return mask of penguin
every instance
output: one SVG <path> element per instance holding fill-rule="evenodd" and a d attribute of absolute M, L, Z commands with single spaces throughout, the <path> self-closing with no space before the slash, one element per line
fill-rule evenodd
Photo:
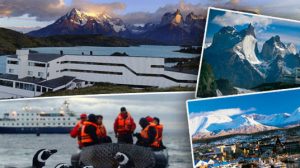
<path fill-rule="evenodd" d="M 57 150 L 55 149 L 50 150 L 46 149 L 40 149 L 40 150 L 36 152 L 33 158 L 32 163 L 32 168 L 43 168 L 45 165 L 47 159 L 53 154 L 57 152 Z"/>
<path fill-rule="evenodd" d="M 119 152 L 117 152 L 114 157 L 114 159 L 116 159 L 117 160 L 119 164 L 118 168 L 135 168 L 135 165 L 134 164 L 126 154 Z"/>

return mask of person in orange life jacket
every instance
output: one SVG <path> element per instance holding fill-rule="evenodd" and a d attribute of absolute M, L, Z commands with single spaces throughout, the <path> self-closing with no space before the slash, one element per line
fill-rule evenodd
<path fill-rule="evenodd" d="M 146 119 L 149 123 L 153 123 L 154 119 L 152 117 L 148 116 L 146 116 Z"/>
<path fill-rule="evenodd" d="M 112 139 L 108 136 L 107 137 L 107 132 L 105 127 L 103 123 L 103 117 L 102 115 L 98 115 L 96 116 L 97 118 L 98 131 L 97 135 L 99 139 L 99 143 L 112 143 Z"/>
<path fill-rule="evenodd" d="M 92 114 L 91 113 L 88 117 L 88 120 L 84 122 L 81 131 L 81 142 L 83 146 L 84 147 L 93 145 L 98 144 L 99 144 L 99 137 L 98 139 L 99 131 L 97 123 L 97 119 L 96 115 Z M 97 134 L 98 132 L 98 135 Z"/>
<path fill-rule="evenodd" d="M 80 121 L 78 121 L 74 128 L 70 131 L 70 135 L 72 138 L 76 138 L 77 136 L 77 140 L 78 142 L 79 148 L 82 148 L 82 143 L 81 145 L 80 139 L 81 137 L 80 136 L 81 132 L 80 131 L 83 124 L 87 119 L 87 115 L 84 113 L 80 115 Z"/>
<path fill-rule="evenodd" d="M 149 123 L 146 118 L 141 118 L 139 122 L 139 124 L 142 128 L 141 132 L 139 133 L 134 134 L 135 138 L 136 136 L 138 140 L 137 140 L 136 144 L 142 146 L 155 148 L 155 147 L 151 145 L 155 142 L 156 134 L 157 134 L 155 126 L 153 123 Z"/>
<path fill-rule="evenodd" d="M 134 120 L 126 109 L 125 107 L 121 107 L 120 112 L 118 116 L 115 120 L 114 125 L 114 129 L 115 135 L 118 140 L 118 143 L 124 143 L 133 144 L 133 136 L 132 138 L 133 133 L 136 128 L 136 124 L 135 124 Z"/>
<path fill-rule="evenodd" d="M 163 126 L 164 125 L 160 124 L 160 119 L 156 117 L 153 118 L 153 123 L 156 125 L 157 137 L 156 136 L 157 142 L 158 142 L 160 147 L 165 149 L 166 148 L 163 144 L 162 137 L 163 139 Z"/>

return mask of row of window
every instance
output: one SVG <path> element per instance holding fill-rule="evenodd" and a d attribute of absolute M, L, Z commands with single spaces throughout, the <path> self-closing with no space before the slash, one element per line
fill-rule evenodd
<path fill-rule="evenodd" d="M 44 75 L 44 73 L 42 72 L 38 72 L 38 77 L 42 78 Z M 28 76 L 33 76 L 33 71 L 28 71 L 27 75 L 28 73 Z"/>
<path fill-rule="evenodd" d="M 0 78 L 0 85 L 9 87 L 13 87 L 13 82 L 11 81 L 1 80 Z"/>
<path fill-rule="evenodd" d="M 100 71 L 86 70 L 72 69 L 64 69 L 60 71 L 63 72 L 77 72 L 90 73 L 105 74 L 121 75 L 123 75 L 123 73 L 121 72 L 116 72 L 104 71 Z"/>
<path fill-rule="evenodd" d="M 33 125 L 39 126 L 39 123 L 30 123 L 32 124 L 28 123 L 15 123 L 17 124 L 13 123 L 10 124 L 2 123 L 2 126 L 23 126 L 27 125 L 28 126 L 30 125 L 35 126 Z M 76 123 L 51 123 L 53 124 L 49 123 L 40 123 L 40 125 L 42 125 L 46 126 L 46 125 L 50 126 L 50 125 L 54 126 L 59 125 L 57 126 L 64 125 L 70 125 L 68 126 L 72 125 L 76 125 Z"/>
<path fill-rule="evenodd" d="M 64 120 L 62 121 L 68 120 L 72 120 L 69 118 L 65 119 L 67 118 L 61 118 L 63 119 L 59 118 L 55 119 L 57 118 L 49 118 L 46 120 L 50 121 L 48 120 L 54 120 L 52 121 L 59 120 L 57 121 Z M 47 119 L 43 118 L 31 118 L 32 122 L 34 120 L 42 120 L 40 121 L 45 120 Z M 24 119 L 26 118 L 18 119 L 20 118 L 16 119 L 19 121 L 19 120 L 23 121 L 21 120 L 25 120 L 29 121 L 31 119 L 29 118 Z"/>
<path fill-rule="evenodd" d="M 28 62 L 28 66 L 32 66 L 41 67 L 46 67 L 46 65 L 45 63 L 40 63 L 32 62 Z M 49 68 L 49 64 L 47 64 L 47 65 Z"/>

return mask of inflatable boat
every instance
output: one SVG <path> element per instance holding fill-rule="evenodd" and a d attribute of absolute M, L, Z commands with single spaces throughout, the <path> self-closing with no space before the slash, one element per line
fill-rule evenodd
<path fill-rule="evenodd" d="M 72 167 L 77 168 L 87 167 L 100 168 L 166 168 L 168 165 L 168 154 L 167 149 L 161 150 L 154 150 L 150 148 L 129 144 L 123 144 L 110 143 L 106 144 L 103 144 L 86 147 L 79 152 L 81 153 L 73 154 L 71 160 Z"/>

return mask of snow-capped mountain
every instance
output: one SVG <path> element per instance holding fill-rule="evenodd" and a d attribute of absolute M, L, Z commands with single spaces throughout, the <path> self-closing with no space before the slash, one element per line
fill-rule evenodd
<path fill-rule="evenodd" d="M 300 107 L 292 113 L 284 113 L 268 115 L 256 114 L 245 114 L 238 116 L 232 116 L 221 114 L 222 115 L 214 114 L 195 114 L 195 113 L 190 116 L 190 128 L 193 138 L 207 138 L 218 137 L 227 135 L 242 134 L 248 134 L 271 130 L 278 129 L 288 128 L 296 126 L 300 126 Z"/>
<path fill-rule="evenodd" d="M 42 37 L 56 35 L 98 34 L 109 36 L 117 36 L 132 39 L 141 39 L 146 40 L 146 39 L 160 43 L 179 45 L 197 45 L 201 44 L 201 40 L 204 29 L 205 19 L 202 17 L 190 12 L 185 19 L 180 10 L 174 12 L 168 12 L 163 15 L 162 18 L 156 18 L 161 21 L 157 23 L 149 23 L 142 25 L 126 24 L 122 19 L 113 17 L 106 13 L 88 13 L 75 8 L 57 20 L 52 24 L 49 25 L 44 28 L 34 31 L 28 33 L 28 35 Z"/>
<path fill-rule="evenodd" d="M 273 36 L 263 44 L 261 52 L 258 50 L 257 41 L 258 41 L 255 32 L 255 28 L 253 25 L 249 24 L 247 28 L 238 31 L 235 27 L 228 26 L 222 28 L 214 34 L 212 44 L 204 50 L 204 58 L 211 66 L 217 79 L 227 79 L 236 87 L 250 89 L 265 83 L 271 83 L 285 80 L 286 76 L 294 75 L 296 68 L 300 67 L 300 58 L 296 46 L 292 43 L 285 44 L 281 40 L 280 36 Z"/>
<path fill-rule="evenodd" d="M 198 121 L 198 127 L 194 126 L 191 127 L 196 128 L 198 128 L 192 131 L 193 134 L 192 134 L 194 138 L 206 138 L 223 136 L 227 135 L 240 134 L 249 134 L 258 132 L 271 130 L 276 129 L 277 129 L 277 127 L 264 125 L 258 122 L 250 115 L 244 115 L 233 117 L 228 116 L 224 115 L 218 116 L 220 115 L 208 115 L 206 116 L 202 116 L 193 118 L 194 120 L 192 121 Z M 196 124 L 196 122 L 190 122 L 191 125 Z"/>
<path fill-rule="evenodd" d="M 122 20 L 118 18 L 113 18 L 109 15 L 105 13 L 93 14 L 87 13 L 74 8 L 69 12 L 60 18 L 52 24 L 42 29 L 30 32 L 27 34 L 34 36 L 48 36 L 55 35 L 78 34 L 94 34 L 115 35 L 120 35 L 128 30 Z"/>
<path fill-rule="evenodd" d="M 287 49 L 284 43 L 281 42 L 280 38 L 281 37 L 277 35 L 272 37 L 263 44 L 262 53 L 262 58 L 267 61 L 274 59 L 278 56 L 284 57 L 286 55 L 287 51 Z"/>
<path fill-rule="evenodd" d="M 259 69 L 257 65 L 261 65 L 261 61 L 258 58 L 259 52 L 258 50 L 256 37 L 253 26 L 250 23 L 249 26 L 243 30 L 239 31 L 233 27 L 229 26 L 221 28 L 218 32 L 214 34 L 213 39 L 211 46 L 204 50 L 204 58 L 212 67 L 215 75 L 217 79 L 227 79 L 232 82 L 235 86 L 243 88 L 251 88 L 251 86 L 259 84 L 259 82 L 265 80 L 265 76 Z"/>

